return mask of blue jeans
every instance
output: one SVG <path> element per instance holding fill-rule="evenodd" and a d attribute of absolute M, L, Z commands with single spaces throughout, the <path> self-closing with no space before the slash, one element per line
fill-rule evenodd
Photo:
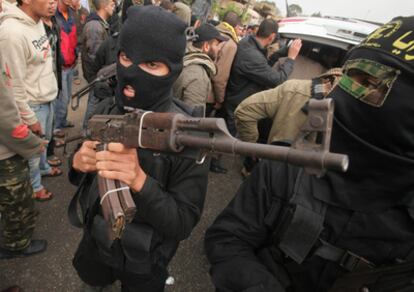
<path fill-rule="evenodd" d="M 47 161 L 47 145 L 45 145 L 45 151 L 40 154 L 40 157 L 34 157 L 29 160 L 30 176 L 32 187 L 34 192 L 40 191 L 43 187 L 41 183 L 41 175 L 46 174 L 51 172 L 51 167 Z M 53 102 L 49 102 L 44 104 L 30 104 L 31 109 L 35 112 L 37 118 L 40 124 L 46 140 L 50 141 L 52 138 L 52 132 L 54 113 Z"/>
<path fill-rule="evenodd" d="M 95 111 L 96 107 L 99 102 L 99 100 L 95 97 L 93 87 L 92 89 L 89 93 L 87 107 L 86 109 L 82 128 L 86 130 L 87 126 L 88 121 L 93 115 Z"/>
<path fill-rule="evenodd" d="M 72 94 L 72 90 L 73 76 L 74 71 L 73 67 L 68 69 L 62 69 L 62 89 L 57 100 L 55 104 L 55 129 L 61 129 L 65 127 L 67 123 L 67 118 L 68 106 L 71 99 Z"/>

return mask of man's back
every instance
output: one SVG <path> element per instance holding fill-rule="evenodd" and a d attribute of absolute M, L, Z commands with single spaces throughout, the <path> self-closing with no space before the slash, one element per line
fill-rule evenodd
<path fill-rule="evenodd" d="M 92 81 L 94 76 L 93 71 L 93 63 L 95 59 L 96 54 L 100 46 L 109 35 L 109 26 L 107 22 L 102 19 L 96 14 L 92 13 L 88 19 L 83 29 L 82 36 L 82 65 L 83 73 L 88 82 Z"/>
<path fill-rule="evenodd" d="M 227 104 L 235 108 L 243 100 L 247 97 L 257 92 L 277 86 L 286 80 L 293 68 L 294 61 L 289 59 L 282 65 L 281 65 L 279 70 L 274 69 L 270 66 L 266 57 L 266 49 L 261 46 L 255 38 L 254 36 L 249 36 L 240 41 L 237 53 L 233 64 L 229 82 L 227 86 L 226 97 L 226 104 Z"/>

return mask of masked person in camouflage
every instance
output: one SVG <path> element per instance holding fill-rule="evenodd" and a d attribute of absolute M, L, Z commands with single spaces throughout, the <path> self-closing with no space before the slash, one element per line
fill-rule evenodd
<path fill-rule="evenodd" d="M 396 268 L 396 262 L 414 261 L 414 150 L 414 86 L 412 81 L 414 77 L 414 17 L 395 19 L 373 33 L 360 45 L 350 52 L 343 67 L 343 77 L 329 95 L 335 102 L 335 113 L 330 151 L 347 154 L 351 162 L 347 173 L 328 171 L 322 179 L 308 175 L 299 168 L 278 162 L 264 161 L 257 165 L 249 179 L 242 185 L 233 201 L 226 207 L 206 233 L 205 245 L 208 258 L 212 265 L 211 272 L 213 281 L 219 292 L 236 291 L 254 292 L 263 291 L 328 291 L 340 277 L 368 273 L 384 266 Z M 383 291 L 403 291 L 391 288 L 405 283 L 395 275 L 388 281 L 378 280 Z M 364 290 L 345 290 L 350 291 L 379 291 L 374 284 Z M 409 292 L 414 289 L 410 279 L 403 287 Z"/>
<path fill-rule="evenodd" d="M 83 206 L 85 222 L 84 234 L 74 258 L 74 265 L 81 279 L 90 286 L 101 287 L 111 285 L 117 278 L 122 284 L 122 291 L 163 291 L 168 274 L 167 265 L 177 250 L 179 242 L 188 237 L 201 216 L 207 185 L 208 164 L 199 165 L 192 159 L 171 155 L 156 153 L 147 149 L 128 149 L 118 143 L 108 143 L 108 151 L 95 152 L 96 142 L 86 141 L 74 156 L 70 178 L 73 183 L 78 183 L 84 172 L 88 173 L 81 200 Z M 185 114 L 190 113 L 184 104 L 172 99 L 172 86 L 182 70 L 186 43 L 185 24 L 173 14 L 159 7 L 151 6 L 134 6 L 128 9 L 128 17 L 122 27 L 120 34 L 119 52 L 117 60 L 117 84 L 115 96 L 116 103 L 103 111 L 97 110 L 99 114 L 125 114 L 124 106 L 160 112 L 179 112 Z M 132 223 L 126 225 L 121 238 L 112 242 L 108 235 L 108 228 L 100 210 L 96 171 L 104 178 L 120 180 L 129 186 L 137 211 Z"/>
<path fill-rule="evenodd" d="M 9 70 L 5 67 L 0 78 L 0 120 L 0 207 L 1 219 L 3 224 L 3 245 L 0 249 L 0 259 L 29 256 L 46 250 L 47 244 L 46 240 L 31 240 L 37 217 L 37 212 L 34 207 L 33 192 L 30 182 L 28 162 L 27 159 L 40 154 L 43 147 L 41 139 L 31 133 L 27 125 L 22 124 L 19 112 L 14 99 L 11 86 L 12 79 Z"/>

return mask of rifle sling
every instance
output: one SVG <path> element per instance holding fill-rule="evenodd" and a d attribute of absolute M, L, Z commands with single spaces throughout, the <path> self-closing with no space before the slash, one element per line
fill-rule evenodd
<path fill-rule="evenodd" d="M 287 256 L 293 259 L 296 263 L 301 264 L 305 259 L 316 255 L 326 260 L 334 262 L 349 272 L 358 271 L 363 271 L 375 268 L 374 264 L 362 257 L 355 254 L 350 251 L 335 246 L 321 239 L 320 236 L 323 226 L 327 205 L 314 199 L 309 197 L 310 191 L 306 188 L 307 183 L 302 181 L 308 177 L 303 175 L 303 170 L 300 170 L 296 178 L 292 196 L 290 199 L 290 205 L 296 206 L 284 213 L 279 221 L 283 226 L 277 225 L 274 229 L 273 239 L 277 247 Z"/>
<path fill-rule="evenodd" d="M 323 228 L 323 224 L 326 210 L 326 205 L 310 198 L 310 192 L 303 181 L 303 170 L 301 169 L 296 178 L 293 194 L 289 203 L 296 206 L 292 218 L 287 227 L 283 228 L 283 234 L 279 235 L 280 240 L 278 247 L 282 250 L 284 254 L 291 258 L 300 265 L 304 261 L 315 245 Z"/>
<path fill-rule="evenodd" d="M 341 248 L 334 246 L 327 242 L 319 238 L 320 246 L 316 248 L 315 252 L 312 254 L 318 256 L 326 260 L 330 261 L 335 262 L 340 266 L 349 272 L 370 270 L 376 266 L 364 258 L 355 254 L 348 250 L 345 250 Z"/>
<path fill-rule="evenodd" d="M 83 174 L 83 175 L 80 181 L 79 186 L 70 202 L 68 209 L 68 215 L 69 221 L 73 227 L 82 228 L 84 227 L 84 222 L 79 218 L 78 213 L 78 204 L 79 200 L 84 188 L 84 183 L 86 179 L 87 175 L 88 174 Z"/>

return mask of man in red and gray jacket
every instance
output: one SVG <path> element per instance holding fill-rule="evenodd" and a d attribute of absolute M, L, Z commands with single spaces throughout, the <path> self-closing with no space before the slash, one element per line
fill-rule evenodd
<path fill-rule="evenodd" d="M 56 136 L 63 136 L 62 128 L 71 127 L 74 125 L 67 121 L 67 110 L 70 98 L 72 94 L 72 87 L 74 67 L 76 65 L 77 55 L 77 42 L 78 44 L 75 19 L 75 13 L 71 7 L 71 0 L 59 0 L 56 15 L 56 19 L 60 29 L 61 56 L 63 60 L 62 64 L 62 90 L 57 100 L 55 109 L 56 113 L 55 122 L 55 130 L 54 132 Z"/>

